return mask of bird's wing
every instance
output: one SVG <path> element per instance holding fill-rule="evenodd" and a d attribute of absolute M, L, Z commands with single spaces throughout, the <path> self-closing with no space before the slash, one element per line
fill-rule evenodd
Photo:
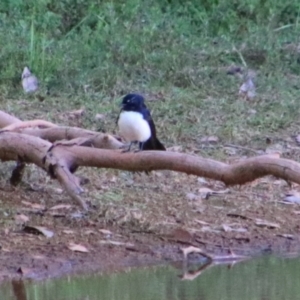
<path fill-rule="evenodd" d="M 149 110 L 145 107 L 142 109 L 142 113 L 144 118 L 148 123 L 151 131 L 151 136 L 146 142 L 142 143 L 140 143 L 140 148 L 143 147 L 143 150 L 160 150 L 165 151 L 166 149 L 162 143 L 160 142 L 156 136 L 156 130 L 154 122 L 152 118 Z"/>
<path fill-rule="evenodd" d="M 154 138 L 156 138 L 156 130 L 154 122 L 152 118 L 149 110 L 145 107 L 142 109 L 142 113 L 144 118 L 148 123 L 151 131 L 151 136 Z"/>

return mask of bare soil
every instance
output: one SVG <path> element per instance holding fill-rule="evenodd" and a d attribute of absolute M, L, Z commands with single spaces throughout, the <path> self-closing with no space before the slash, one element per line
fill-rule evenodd
<path fill-rule="evenodd" d="M 285 254 L 298 252 L 300 248 L 300 228 L 299 224 L 300 208 L 295 204 L 287 204 L 282 201 L 286 192 L 292 189 L 286 182 L 272 177 L 266 177 L 244 186 L 228 188 L 217 182 L 167 171 L 153 172 L 149 175 L 109 170 L 81 169 L 79 173 L 90 180 L 85 186 L 86 198 L 92 208 L 85 214 L 64 194 L 59 185 L 40 170 L 32 166 L 28 166 L 22 184 L 17 187 L 10 186 L 8 182 L 13 164 L 5 164 L 5 171 L 2 175 L 0 194 L 1 203 L 0 280 L 18 277 L 40 279 L 74 273 L 118 270 L 128 266 L 135 266 L 164 263 L 183 259 L 182 248 L 192 245 L 212 254 L 226 254 L 230 252 L 246 255 L 259 255 L 265 253 Z M 55 234 L 51 238 L 28 229 L 28 226 L 42 226 Z M 208 189 L 222 193 L 209 195 Z M 74 245 L 85 248 L 74 249 Z"/>

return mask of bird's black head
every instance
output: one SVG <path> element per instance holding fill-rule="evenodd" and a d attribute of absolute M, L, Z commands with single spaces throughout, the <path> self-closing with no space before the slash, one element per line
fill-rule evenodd
<path fill-rule="evenodd" d="M 131 94 L 127 94 L 123 99 L 121 104 L 122 110 L 129 111 L 138 111 L 145 107 L 144 100 L 145 100 L 144 97 L 138 94 L 133 94 L 133 93 Z"/>

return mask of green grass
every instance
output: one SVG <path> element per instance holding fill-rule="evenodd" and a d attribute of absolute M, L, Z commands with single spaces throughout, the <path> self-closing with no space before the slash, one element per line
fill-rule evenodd
<path fill-rule="evenodd" d="M 50 0 L 30 1 L 13 0 L 0 3 L 0 25 L 1 55 L 0 91 L 2 108 L 25 119 L 42 117 L 64 124 L 69 122 L 67 118 L 56 118 L 64 112 L 85 106 L 86 114 L 79 126 L 111 132 L 115 126 L 114 121 L 118 113 L 118 103 L 122 95 L 132 91 L 138 91 L 145 94 L 149 100 L 158 99 L 149 103 L 162 140 L 169 146 L 181 144 L 187 149 L 203 148 L 201 137 L 208 135 L 217 135 L 222 141 L 257 147 L 264 145 L 265 136 L 275 136 L 283 130 L 293 131 L 292 126 L 297 121 L 300 104 L 298 100 L 299 80 L 299 54 L 296 48 L 299 41 L 299 18 L 300 4 L 296 1 L 247 0 L 243 3 L 222 0 L 208 1 L 190 1 L 183 4 L 179 1 L 141 1 L 137 0 L 121 1 L 102 1 L 64 0 L 59 2 Z M 257 97 L 252 103 L 241 100 L 237 94 L 241 83 L 237 78 L 226 75 L 226 68 L 233 64 L 257 70 Z M 43 104 L 29 97 L 22 101 L 23 95 L 20 84 L 20 75 L 25 64 L 29 66 L 41 81 L 43 92 L 48 94 Z M 103 121 L 95 121 L 95 112 L 107 115 Z M 207 149 L 209 155 L 220 155 Z"/>

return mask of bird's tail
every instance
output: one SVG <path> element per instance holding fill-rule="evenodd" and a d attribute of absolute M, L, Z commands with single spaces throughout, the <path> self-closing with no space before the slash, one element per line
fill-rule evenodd
<path fill-rule="evenodd" d="M 156 138 L 150 137 L 147 141 L 143 143 L 139 143 L 139 148 L 144 151 L 151 150 L 166 151 L 166 149 L 162 143 Z"/>

